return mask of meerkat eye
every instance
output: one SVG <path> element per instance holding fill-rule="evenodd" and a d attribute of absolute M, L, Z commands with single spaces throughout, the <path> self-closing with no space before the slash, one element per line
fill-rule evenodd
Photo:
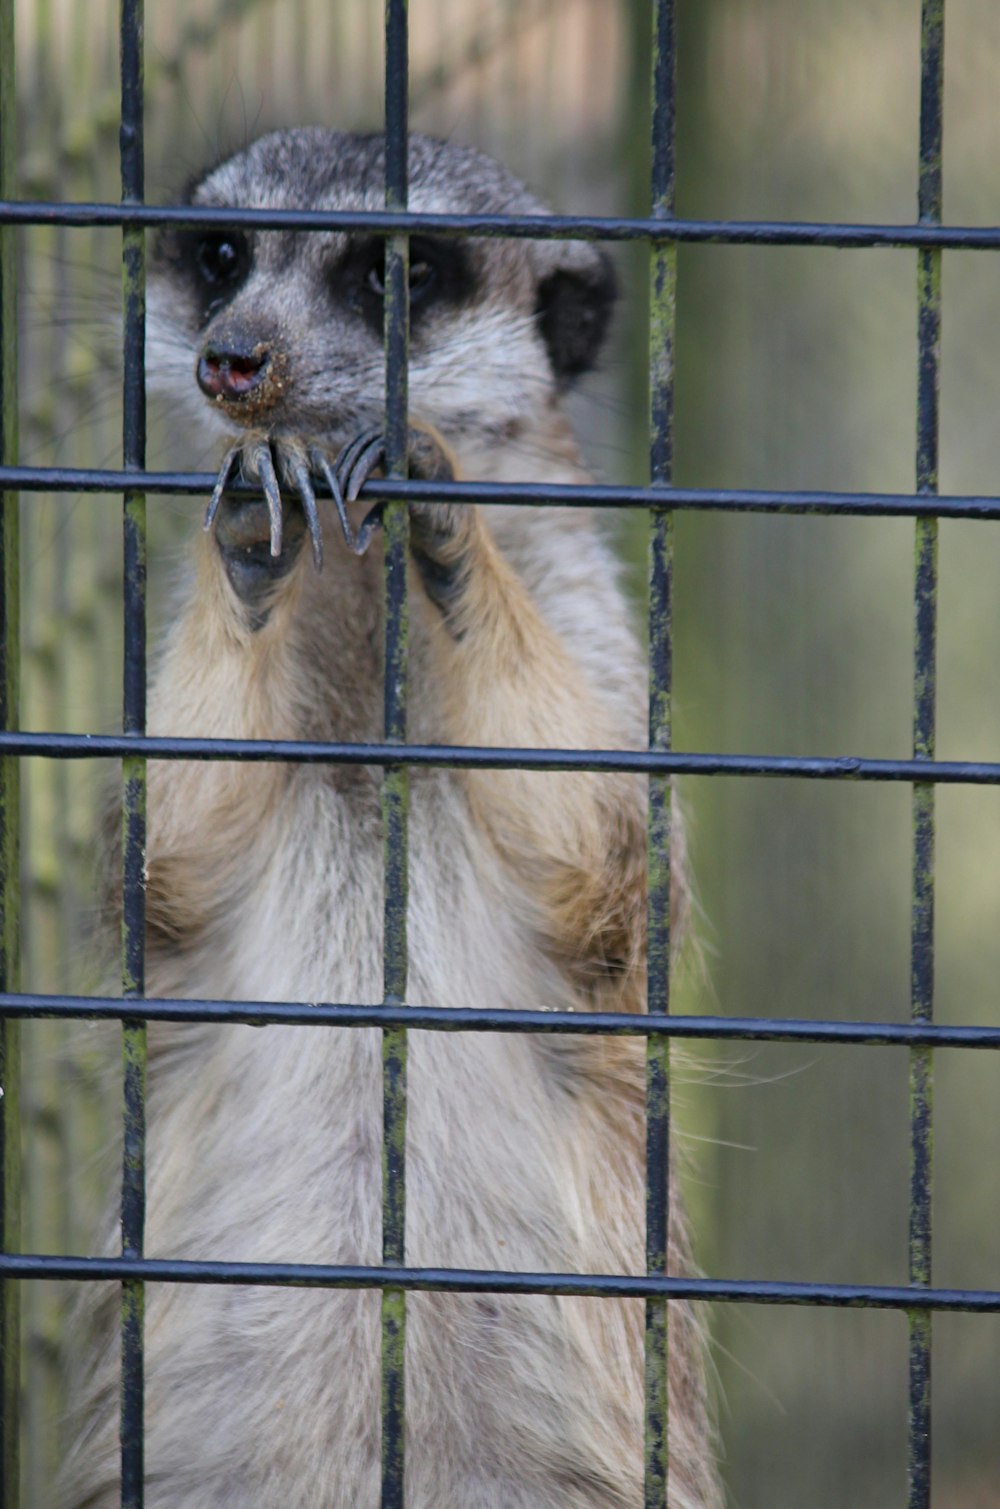
<path fill-rule="evenodd" d="M 434 309 L 462 304 L 475 292 L 476 280 L 472 254 L 467 248 L 441 238 L 417 236 L 410 239 L 409 275 L 410 305 L 415 327 Z M 374 335 L 381 339 L 384 316 L 385 286 L 385 246 L 382 240 L 366 238 L 349 244 L 344 253 L 332 263 L 327 274 L 329 289 L 335 300 L 362 317 Z"/>
<path fill-rule="evenodd" d="M 247 259 L 246 243 L 242 236 L 223 233 L 218 233 L 203 237 L 196 247 L 195 259 L 199 274 L 205 283 L 214 288 L 222 288 L 235 282 L 245 270 Z"/>
<path fill-rule="evenodd" d="M 436 270 L 427 260 L 411 261 L 409 272 L 409 283 L 411 300 L 416 300 L 429 291 L 436 277 Z"/>
<path fill-rule="evenodd" d="M 411 257 L 409 271 L 409 287 L 411 304 L 417 302 L 433 289 L 437 274 L 436 268 L 431 260 L 425 255 L 417 254 L 411 245 Z M 368 269 L 366 280 L 367 288 L 380 299 L 385 297 L 384 266 L 384 246 Z"/>

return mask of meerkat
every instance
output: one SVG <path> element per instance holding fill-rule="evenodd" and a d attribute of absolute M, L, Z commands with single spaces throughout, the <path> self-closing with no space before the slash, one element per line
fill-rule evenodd
<path fill-rule="evenodd" d="M 358 490 L 384 459 L 383 241 L 366 234 L 176 230 L 161 235 L 151 262 L 148 371 L 175 409 L 231 446 L 152 685 L 151 734 L 373 742 L 383 737 L 381 548 L 376 517 L 360 524 Z M 409 1000 L 429 1005 L 643 1010 L 646 889 L 645 782 L 629 775 L 416 769 L 410 777 Z M 644 1271 L 643 1043 L 627 1038 L 423 1032 L 410 1035 L 406 1255 L 411 1265 L 639 1274 Z M 154 996 L 375 1003 L 382 999 L 383 884 L 378 772 L 362 766 L 153 762 L 148 791 L 147 988 Z M 380 1264 L 382 1054 L 377 1030 L 201 1025 L 150 1029 L 147 1253 L 155 1257 Z M 463 507 L 442 502 L 410 505 L 410 739 L 448 744 L 611 748 L 644 746 L 645 675 L 613 555 L 590 513 L 578 510 Z M 379 1501 L 379 1296 L 372 1292 L 150 1285 L 147 1300 L 146 1506 L 159 1509 L 374 1509 Z M 406 1503 L 414 1509 L 638 1509 L 643 1501 L 643 1303 L 637 1300 L 416 1294 L 407 1297 Z M 610 263 L 593 245 L 570 241 L 413 238 L 410 244 L 410 472 L 417 477 L 573 483 L 588 480 L 563 404 L 566 389 L 597 360 L 615 292 Z M 267 135 L 205 175 L 188 193 L 192 205 L 368 210 L 383 206 L 384 139 L 306 128 Z M 670 1305 L 670 1509 L 716 1509 L 720 1502 L 705 1393 L 702 1336 L 690 1309 Z M 118 1502 L 117 1357 L 112 1299 L 90 1301 L 106 1336 L 76 1393 L 83 1425 L 60 1482 L 59 1505 L 107 1509 Z M 413 135 L 409 148 L 410 205 L 415 211 L 538 213 L 544 207 L 498 164 L 470 149 Z M 223 491 L 235 466 L 260 479 L 265 500 Z M 683 1218 L 673 1201 L 672 1271 L 690 1263 Z M 345 529 L 316 485 L 318 476 L 343 494 Z M 675 906 L 685 899 L 682 864 L 675 854 Z"/>

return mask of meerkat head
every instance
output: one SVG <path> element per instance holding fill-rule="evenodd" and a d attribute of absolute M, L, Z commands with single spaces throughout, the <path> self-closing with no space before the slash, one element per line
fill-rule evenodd
<path fill-rule="evenodd" d="M 229 435 L 249 429 L 273 437 L 342 445 L 360 429 L 380 422 L 384 401 L 383 306 L 384 241 L 366 233 L 170 229 L 156 241 L 150 280 L 150 375 L 154 383 L 218 418 Z M 460 451 L 463 433 L 504 435 L 537 418 L 568 384 L 593 365 L 603 340 L 614 296 L 614 273 L 604 252 L 582 242 L 417 236 L 410 240 L 411 331 L 409 385 L 411 417 L 434 424 Z M 383 207 L 384 142 L 381 137 L 302 128 L 269 134 L 207 173 L 188 192 L 192 205 L 375 211 Z M 471 149 L 413 135 L 409 147 L 410 208 L 418 212 L 539 214 L 545 208 L 496 162 Z"/>

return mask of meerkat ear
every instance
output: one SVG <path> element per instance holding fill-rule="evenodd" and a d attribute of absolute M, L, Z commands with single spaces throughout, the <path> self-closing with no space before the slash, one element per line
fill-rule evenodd
<path fill-rule="evenodd" d="M 617 294 L 617 279 L 613 263 L 604 251 L 591 245 L 577 242 L 550 242 L 536 248 L 545 254 L 537 293 L 536 316 L 556 377 L 563 386 L 594 367 L 606 335 Z"/>

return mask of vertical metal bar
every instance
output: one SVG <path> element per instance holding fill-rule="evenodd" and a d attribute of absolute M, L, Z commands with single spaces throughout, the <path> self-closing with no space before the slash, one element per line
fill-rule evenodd
<path fill-rule="evenodd" d="M 384 1002 L 398 1004 L 405 1000 L 407 984 L 408 813 L 409 779 L 405 765 L 385 769 L 381 792 L 384 852 Z M 385 625 L 384 729 L 387 742 L 406 742 L 408 617 L 407 578 L 409 519 L 405 502 L 387 504 L 384 513 L 384 603 Z M 386 472 L 389 477 L 407 477 L 409 299 L 409 249 L 406 237 L 387 238 L 385 254 Z M 383 1033 L 383 1265 L 396 1266 L 405 1262 L 405 1219 L 407 1030 L 385 1029 Z M 405 1351 L 406 1295 L 402 1289 L 382 1292 L 382 1509 L 403 1509 L 405 1450 Z M 386 141 L 385 202 L 388 210 L 405 210 L 408 197 L 408 17 L 406 0 L 385 0 Z"/>
<path fill-rule="evenodd" d="M 20 1064 L 20 1024 L 9 1019 L 0 1024 L 0 1251 L 18 1252 L 21 1236 Z M 0 1509 L 16 1509 L 20 1502 L 20 1293 L 18 1284 L 6 1279 L 0 1286 L 0 1451 Z M 19 987 L 20 885 L 19 766 L 14 758 L 0 759 L 0 990 L 11 991 Z M 19 543 L 17 494 L 0 493 L 0 725 L 5 731 L 17 728 L 19 719 Z M 12 225 L 0 227 L 0 461 L 9 466 L 17 461 L 17 350 L 15 233 Z M 14 124 L 15 118 L 13 0 L 0 0 L 0 198 L 13 199 L 15 192 Z"/>
<path fill-rule="evenodd" d="M 138 754 L 123 759 L 122 985 L 124 998 L 141 1000 L 145 989 L 145 936 L 146 763 Z M 130 490 L 125 493 L 123 522 L 124 602 L 123 732 L 144 735 L 146 720 L 146 524 L 144 493 Z M 146 1024 L 139 1018 L 123 1021 L 124 1120 L 121 1228 L 123 1257 L 141 1257 L 145 1247 Z M 139 1280 L 126 1280 L 121 1287 L 121 1509 L 142 1509 L 144 1490 L 144 1286 Z M 126 470 L 144 470 L 146 455 L 145 374 L 145 261 L 142 229 L 123 230 L 124 383 L 123 388 L 123 464 Z M 143 0 L 121 0 L 121 65 L 122 107 L 120 141 L 123 204 L 142 204 L 144 193 L 143 140 Z"/>
<path fill-rule="evenodd" d="M 650 475 L 653 483 L 669 484 L 672 480 L 674 343 L 676 288 L 676 244 L 657 240 L 651 244 L 650 357 Z M 646 1050 L 647 1184 L 646 1207 L 646 1260 L 649 1274 L 668 1273 L 670 1186 L 670 1045 L 667 1037 L 649 1036 Z M 649 550 L 649 748 L 669 751 L 671 741 L 673 513 L 657 507 L 651 512 Z M 666 1013 L 670 998 L 670 904 L 671 788 L 669 778 L 651 777 L 649 787 L 648 877 L 648 1010 Z M 667 220 L 675 211 L 676 18 L 674 0 L 653 0 L 651 214 Z M 666 1509 L 668 1488 L 668 1304 L 661 1298 L 646 1302 L 645 1359 L 645 1509 Z"/>
<path fill-rule="evenodd" d="M 918 365 L 916 487 L 921 495 L 938 492 L 941 301 L 941 251 L 923 250 L 918 253 Z M 932 759 L 935 751 L 938 520 L 921 518 L 916 521 L 915 562 L 915 662 L 913 752 L 916 759 Z M 913 888 L 911 946 L 911 1013 L 913 1021 L 928 1022 L 933 1018 L 934 972 L 934 873 L 935 805 L 933 783 L 913 784 Z M 912 1285 L 927 1286 L 931 1281 L 932 1227 L 932 1049 L 919 1047 L 910 1054 L 911 1181 L 909 1231 L 909 1278 Z M 943 76 L 944 0 L 922 0 L 920 145 L 918 207 L 921 224 L 940 224 L 942 214 Z M 908 1431 L 909 1509 L 927 1509 L 931 1502 L 931 1316 L 929 1311 L 909 1312 L 909 1412 Z"/>

